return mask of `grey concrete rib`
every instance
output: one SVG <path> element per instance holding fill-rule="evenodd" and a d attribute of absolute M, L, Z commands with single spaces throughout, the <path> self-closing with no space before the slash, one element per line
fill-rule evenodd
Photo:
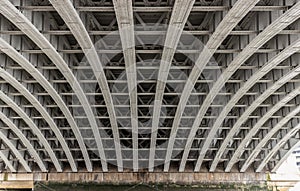
<path fill-rule="evenodd" d="M 46 78 L 42 75 L 40 71 L 33 66 L 29 61 L 18 52 L 4 40 L 0 37 L 0 49 L 1 51 L 9 56 L 25 70 L 32 75 L 33 78 L 37 80 L 37 81 L 49 94 L 56 103 L 57 105 L 61 110 L 69 124 L 77 140 L 87 167 L 91 166 L 91 164 L 85 144 L 83 138 L 79 129 L 70 111 L 63 100 L 62 99 L 58 94 L 56 91 Z"/>
<path fill-rule="evenodd" d="M 23 166 L 26 171 L 28 172 L 32 172 L 27 162 L 22 155 L 20 151 L 16 148 L 16 143 L 17 145 L 16 141 L 12 140 L 9 140 L 5 134 L 0 130 L 0 138 L 10 149 L 14 154 L 15 156 Z M 1 157 L 1 153 L 0 155 Z"/>
<path fill-rule="evenodd" d="M 104 153 L 101 140 L 99 132 L 95 123 L 94 115 L 90 105 L 79 83 L 66 63 L 61 56 L 51 44 L 36 28 L 24 15 L 20 13 L 20 11 L 15 8 L 13 4 L 11 4 L 9 0 L 4 0 L 0 2 L 0 10 L 2 15 L 4 16 L 19 28 L 23 32 L 34 42 L 35 42 L 56 66 L 64 76 L 74 91 L 82 105 L 90 123 L 93 129 L 94 135 L 99 147 L 101 147 L 97 149 Z M 88 171 L 92 171 L 92 166 L 90 162 L 87 167 Z"/>
<path fill-rule="evenodd" d="M 0 77 L 4 79 L 6 81 L 22 94 L 37 110 L 49 125 L 49 126 L 56 136 L 60 143 L 64 152 L 65 152 L 67 158 L 71 168 L 73 172 L 77 172 L 77 166 L 75 162 L 71 152 L 64 138 L 56 124 L 52 118 L 46 110 L 36 98 L 19 82 L 15 79 L 12 75 L 1 68 L 0 69 Z"/>
<path fill-rule="evenodd" d="M 223 109 L 221 113 L 220 113 L 213 126 L 212 129 L 215 129 L 221 126 L 223 122 L 227 115 L 235 105 L 253 85 L 255 85 L 261 78 L 287 58 L 295 53 L 300 50 L 300 39 L 295 42 L 286 48 L 274 57 L 267 63 L 264 65 L 246 81 L 243 85 L 234 95 L 226 105 Z M 254 133 L 251 133 L 257 131 L 260 126 L 258 124 L 262 125 L 263 124 L 257 123 L 251 130 L 248 134 L 246 138 L 240 143 L 238 148 L 235 152 L 235 153 L 231 158 L 229 164 L 232 162 L 236 163 L 237 155 L 240 155 L 243 150 L 245 145 Z M 221 158 L 223 153 L 228 145 L 228 141 L 232 139 L 231 138 L 230 136 L 228 140 L 226 137 L 219 149 L 211 165 L 210 170 L 210 171 L 214 171 L 218 163 Z M 259 120 L 262 121 L 263 117 Z M 254 130 L 255 128 L 256 126 L 256 130 Z"/>
<path fill-rule="evenodd" d="M 294 134 L 298 132 L 291 131 L 284 140 L 281 141 L 283 142 L 278 143 L 282 146 L 283 143 L 285 142 L 285 143 L 292 140 L 293 139 L 294 144 L 293 145 L 282 157 L 279 162 L 276 163 L 276 164 L 271 171 L 273 173 L 275 173 L 278 169 L 283 163 L 284 161 L 285 163 L 287 159 L 292 153 L 294 151 L 300 146 L 300 143 L 298 139 L 292 138 Z M 260 170 L 256 170 L 256 172 L 260 172 L 263 168 L 264 167 L 259 167 L 262 169 Z M 265 165 L 269 162 L 267 160 L 264 165 Z M 298 128 L 294 131 L 299 131 L 299 128 Z M 278 150 L 281 148 L 276 149 Z"/>
<path fill-rule="evenodd" d="M 195 84 L 204 68 L 209 61 L 216 50 L 222 42 L 243 17 L 254 7 L 258 0 L 252 1 L 250 2 L 246 0 L 238 0 L 234 5 L 218 26 L 213 34 L 210 38 L 206 45 L 204 50 L 200 54 L 190 75 L 187 81 L 183 91 L 177 108 L 172 127 L 171 134 L 173 138 L 169 140 L 167 151 L 171 151 L 173 148 L 177 132 L 184 110 Z M 179 170 L 183 171 L 190 148 L 189 143 L 193 141 L 189 139 L 187 141 L 182 159 L 184 164 Z M 170 165 L 171 155 L 170 153 L 166 155 L 164 171 L 168 171 Z M 191 135 L 190 138 L 194 138 Z"/>
<path fill-rule="evenodd" d="M 30 142 L 18 127 L 7 117 L 6 116 L 3 112 L 0 111 L 0 119 L 11 129 L 24 145 L 28 150 L 28 151 L 32 157 L 33 157 L 40 168 L 42 172 L 47 172 L 47 169 L 45 165 L 39 155 L 36 151 L 33 146 Z"/>
<path fill-rule="evenodd" d="M 10 170 L 12 172 L 17 172 L 17 171 L 12 164 L 8 159 L 3 151 L 0 151 L 0 160 L 1 158 Z"/>
<path fill-rule="evenodd" d="M 286 161 L 287 159 L 292 153 L 294 151 L 300 146 L 300 143 L 298 139 L 294 139 L 293 141 L 294 143 L 289 150 L 289 151 L 284 154 L 280 160 L 273 168 L 271 171 L 273 173 L 275 173 L 282 164 L 282 163 Z M 300 127 L 296 126 L 298 127 L 293 131 L 290 131 L 280 143 L 278 143 L 280 147 L 276 149 L 278 150 L 277 151 L 283 146 L 283 144 L 287 142 L 292 140 L 295 133 L 297 133 L 298 130 L 299 132 Z M 259 166 L 260 170 L 257 168 L 256 172 L 260 172 L 263 168 L 268 162 L 269 161 L 265 161 L 265 162 L 264 166 L 260 167 Z M 275 150 L 272 152 L 275 153 Z"/>
<path fill-rule="evenodd" d="M 76 39 L 81 47 L 92 69 L 100 87 L 104 98 L 109 116 L 114 138 L 117 159 L 118 171 L 123 171 L 123 165 L 121 147 L 115 109 L 114 108 L 112 97 L 110 91 L 104 71 L 99 57 L 91 40 L 87 31 L 73 5 L 70 0 L 50 0 L 53 6 L 65 22 Z M 95 118 L 93 117 L 94 115 L 90 107 L 86 109 L 87 116 L 91 115 L 90 121 L 97 145 L 99 154 L 102 161 L 102 165 L 103 171 L 107 171 L 107 163 L 102 141 Z"/>
<path fill-rule="evenodd" d="M 298 125 L 291 129 L 268 153 L 267 156 L 264 157 L 264 159 L 259 165 L 256 169 L 256 172 L 261 172 L 264 167 L 270 160 L 274 154 L 279 151 L 279 149 L 285 145 L 288 141 L 294 141 L 294 146 L 291 147 L 288 152 L 284 154 L 284 155 L 272 170 L 272 172 L 275 172 L 279 167 L 287 158 L 290 154 L 290 153 L 294 151 L 300 143 L 298 139 L 294 140 L 292 138 L 300 129 L 300 124 L 298 124 Z M 298 106 L 293 112 L 296 110 L 299 112 L 300 110 Z M 297 115 L 297 113 L 292 114 L 292 111 L 289 115 L 291 114 L 293 115 Z M 276 129 L 280 129 L 280 127 Z"/>
<path fill-rule="evenodd" d="M 137 79 L 136 62 L 135 43 L 134 24 L 132 4 L 132 0 L 113 0 L 114 8 L 118 24 L 118 28 L 119 28 L 123 52 L 125 63 L 126 74 L 127 78 L 128 90 L 130 101 L 131 127 L 132 129 L 133 161 L 133 170 L 137 172 L 139 168 L 138 157 L 138 119 L 137 96 Z"/>
<path fill-rule="evenodd" d="M 218 93 L 238 68 L 252 55 L 264 44 L 273 37 L 286 27 L 292 23 L 300 17 L 300 2 L 296 4 L 277 19 L 273 22 L 267 27 L 246 46 L 241 53 L 237 55 L 227 68 L 218 79 L 211 89 L 209 94 L 206 98 L 201 107 L 197 115 L 191 130 L 188 140 L 192 140 L 193 139 L 202 120 L 207 110 L 214 99 Z M 202 147 L 195 167 L 195 171 L 199 171 L 204 158 L 209 147 L 218 129 L 211 129 Z M 190 142 L 188 150 L 190 150 L 191 143 Z M 229 135 L 226 137 L 228 138 L 231 136 Z"/>
<path fill-rule="evenodd" d="M 4 92 L 0 91 L 0 99 L 4 102 L 16 112 L 25 122 L 31 128 L 33 133 L 37 136 L 39 140 L 42 144 L 49 155 L 55 167 L 58 172 L 62 172 L 62 167 L 52 148 L 40 130 L 32 120 L 11 98 L 7 96 Z"/>
<path fill-rule="evenodd" d="M 300 0 L 279 0 L 260 7 L 261 0 L 244 0 L 201 2 L 194 0 L 178 0 L 150 2 L 141 0 L 113 0 L 97 2 L 76 0 L 50 0 L 45 4 L 40 4 L 42 0 L 0 0 L 0 80 L 1 90 L 7 97 L 0 94 L 0 122 L 5 126 L 0 131 L 0 139 L 8 139 L 0 152 L 15 173 L 30 171 L 57 172 L 56 167 L 60 165 L 59 171 L 77 172 L 82 171 L 100 171 L 104 173 L 129 171 L 136 172 L 142 171 L 183 172 L 196 171 L 214 173 L 222 171 L 227 173 L 237 171 L 241 173 L 253 170 L 264 172 L 271 171 L 299 139 L 300 129 L 292 130 L 297 126 L 298 110 L 293 111 L 298 105 L 300 95 L 298 58 L 300 51 L 299 27 L 300 15 Z M 2 159 L 0 169 L 10 171 Z M 1 112 L 10 122 L 2 121 Z"/>
<path fill-rule="evenodd" d="M 258 155 L 262 148 L 279 129 L 298 113 L 300 112 L 300 107 L 298 107 L 295 109 L 277 123 L 259 143 L 252 152 L 250 156 L 248 156 L 246 160 L 242 166 L 240 171 L 244 173 L 249 166 L 254 160 L 257 155 Z M 298 88 L 289 94 L 279 102 L 273 107 L 270 110 L 266 115 L 262 117 L 260 121 L 258 121 L 256 125 L 252 128 L 248 134 L 253 135 L 248 137 L 246 137 L 243 141 L 245 142 L 244 145 L 250 140 L 252 136 L 254 136 L 255 134 L 258 130 L 267 120 L 269 118 L 279 109 L 285 105 L 289 101 L 295 97 L 300 94 L 300 88 Z M 290 80 L 290 76 L 294 76 L 294 77 L 299 74 L 300 68 L 299 66 L 297 69 L 285 76 L 285 79 Z M 229 171 L 232 166 L 235 163 L 231 164 L 229 164 L 231 165 L 226 167 L 227 171 Z M 278 82 L 279 86 L 279 87 L 283 84 L 286 82 L 281 82 L 281 85 Z M 276 86 L 274 89 L 278 89 Z"/>
<path fill-rule="evenodd" d="M 172 60 L 176 50 L 179 41 L 184 27 L 189 15 L 195 1 L 196 0 L 176 0 L 173 8 L 166 35 L 165 42 L 158 74 L 158 78 L 156 86 L 156 90 L 154 103 L 152 123 L 152 130 L 150 147 L 149 160 L 149 171 L 154 171 L 154 165 L 155 153 L 156 145 L 157 133 L 159 125 L 159 120 L 161 111 L 162 101 L 167 80 L 170 68 L 172 64 Z"/>

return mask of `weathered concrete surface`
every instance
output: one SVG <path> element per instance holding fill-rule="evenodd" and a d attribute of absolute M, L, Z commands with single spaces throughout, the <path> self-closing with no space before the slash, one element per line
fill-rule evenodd
<path fill-rule="evenodd" d="M 20 173 L 16 174 L 17 173 L 11 174 L 13 173 L 1 173 L 0 176 L 0 189 L 32 189 L 34 186 L 33 174 L 29 174 L 23 173 L 25 174 Z"/>
<path fill-rule="evenodd" d="M 298 183 L 300 182 L 300 175 L 297 171 L 297 173 L 295 173 L 291 171 L 288 171 L 284 172 L 279 172 L 270 174 L 268 182 L 268 186 L 274 188 L 274 191 L 276 190 L 282 191 L 286 191 L 292 188 Z"/>
<path fill-rule="evenodd" d="M 122 185 L 101 185 L 93 183 L 70 184 L 48 183 L 44 184 L 40 183 L 35 186 L 34 191 L 47 191 L 51 190 L 68 191 L 72 188 L 72 191 L 97 191 L 101 190 L 108 191 L 122 191 L 126 190 L 135 191 L 151 191 L 156 190 L 163 191 L 161 190 L 168 191 L 223 191 L 272 191 L 265 185 L 252 185 L 246 184 L 241 185 L 231 184 L 211 184 L 191 186 L 192 185 L 162 185 L 154 184 L 150 185 L 144 184 Z"/>
<path fill-rule="evenodd" d="M 146 173 L 139 173 L 125 172 L 121 173 L 113 172 L 108 173 L 46 173 L 34 173 L 34 180 L 56 182 L 92 182 L 114 184 L 129 184 L 142 182 L 147 183 L 182 184 L 212 183 L 221 183 L 219 182 L 228 183 L 261 183 L 266 181 L 266 176 L 264 173 L 260 174 L 256 173 Z"/>
<path fill-rule="evenodd" d="M 34 182 L 32 181 L 0 181 L 0 189 L 32 189 L 34 186 Z"/>
<path fill-rule="evenodd" d="M 104 173 L 100 172 L 96 173 L 82 172 L 74 173 L 70 172 L 56 173 L 46 173 L 36 172 L 34 173 L 0 174 L 0 180 L 8 181 L 21 180 L 27 180 L 47 182 L 89 182 L 101 183 L 114 184 L 130 184 L 143 182 L 144 183 L 151 183 L 174 184 L 183 184 L 212 183 L 262 183 L 266 181 L 266 174 L 262 173 L 171 173 L 151 172 L 153 173 L 145 172 L 141 172 L 137 173 L 131 172 L 125 172 L 121 173 L 115 172 Z"/>
<path fill-rule="evenodd" d="M 122 172 L 124 173 L 112 172 L 107 173 L 99 172 L 95 173 L 83 172 L 74 173 L 70 172 L 56 173 L 49 173 L 36 172 L 32 173 L 4 173 L 0 174 L 0 182 L 1 186 L 0 189 L 11 189 L 16 188 L 21 189 L 32 188 L 38 186 L 38 188 L 42 190 L 47 187 L 59 188 L 59 190 L 75 185 L 76 189 L 74 190 L 81 190 L 89 186 L 94 189 L 111 185 L 116 190 L 135 185 L 141 185 L 138 187 L 152 187 L 158 185 L 170 190 L 174 190 L 172 185 L 177 185 L 176 188 L 189 187 L 190 190 L 205 190 L 209 189 L 242 190 L 251 190 L 255 188 L 254 190 L 262 190 L 266 189 L 268 176 L 264 173 L 226 173 L 222 172 L 216 173 L 195 173 L 191 172 L 187 173 L 169 172 L 170 173 L 152 172 L 141 172 L 137 173 L 133 172 Z M 144 191 L 146 189 L 140 189 Z"/>
<path fill-rule="evenodd" d="M 267 182 L 269 183 L 267 184 L 269 188 L 272 188 L 272 191 L 287 191 L 294 187 L 296 183 L 297 182 L 291 181 L 269 181 L 271 182 Z"/>

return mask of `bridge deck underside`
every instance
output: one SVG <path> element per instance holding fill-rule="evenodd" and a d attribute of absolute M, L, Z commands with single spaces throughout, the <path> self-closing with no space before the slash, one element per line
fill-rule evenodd
<path fill-rule="evenodd" d="M 149 171 L 209 171 L 213 172 L 268 171 L 275 170 L 298 144 L 300 137 L 300 109 L 300 78 L 299 74 L 300 50 L 300 0 L 259 0 L 254 6 L 243 5 L 243 0 L 189 0 L 190 6 L 181 6 L 183 0 L 62 0 L 0 0 L 0 90 L 8 97 L 0 96 L 0 133 L 7 138 L 0 137 L 0 171 L 76 171 L 81 169 L 91 171 Z M 225 23 L 231 23 L 233 29 L 220 27 Z M 233 10 L 243 9 L 243 13 L 234 15 Z M 149 161 L 150 150 L 154 151 L 153 161 Z M 166 37 L 179 43 L 165 42 Z M 272 30 L 266 28 L 272 24 L 276 24 Z M 58 10 L 61 5 L 68 11 Z M 177 14 L 186 14 L 181 18 Z M 251 42 L 258 42 L 256 47 Z M 158 122 L 158 127 L 151 126 Z M 134 16 L 127 14 L 130 10 Z"/>

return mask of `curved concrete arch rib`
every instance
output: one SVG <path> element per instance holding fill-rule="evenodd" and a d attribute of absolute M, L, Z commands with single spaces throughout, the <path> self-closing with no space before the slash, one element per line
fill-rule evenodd
<path fill-rule="evenodd" d="M 0 111 L 0 119 L 12 130 L 24 145 L 28 150 L 28 151 L 32 157 L 33 157 L 40 168 L 42 172 L 47 172 L 47 169 L 45 165 L 40 157 L 30 142 L 18 127 L 7 117 L 6 116 L 3 112 Z"/>
<path fill-rule="evenodd" d="M 119 28 L 123 52 L 125 63 L 126 74 L 127 78 L 128 90 L 130 101 L 131 124 L 132 130 L 133 157 L 133 170 L 137 172 L 139 168 L 138 159 L 138 121 L 137 98 L 137 76 L 136 63 L 135 46 L 134 23 L 133 15 L 132 0 L 113 0 L 115 12 Z"/>
<path fill-rule="evenodd" d="M 61 56 L 51 44 L 37 29 L 24 15 L 20 13 L 12 3 L 8 0 L 4 0 L 0 2 L 0 13 L 4 16 L 14 24 L 35 43 L 41 48 L 41 49 L 57 67 L 66 79 L 72 88 L 79 100 L 82 105 L 93 130 L 94 136 L 97 143 L 98 151 L 104 154 L 103 146 L 101 140 L 100 134 L 90 105 L 85 94 L 84 93 L 78 81 L 75 77 L 70 69 L 64 60 Z M 90 162 L 87 165 L 87 170 L 92 172 L 92 166 Z M 104 161 L 105 161 L 105 158 L 100 158 Z M 103 168 L 104 172 L 107 169 Z"/>
<path fill-rule="evenodd" d="M 296 140 L 292 138 L 300 129 L 300 124 L 298 124 L 298 125 L 290 130 L 272 149 L 264 158 L 264 159 L 256 169 L 256 172 L 261 172 L 264 167 L 269 161 L 280 149 L 282 147 L 288 142 L 294 142 L 294 146 L 292 146 L 288 152 L 284 154 L 284 155 L 271 171 L 274 172 L 275 172 L 286 159 L 290 154 L 293 151 L 300 145 L 299 139 L 296 139 Z"/>
<path fill-rule="evenodd" d="M 17 141 L 11 142 L 14 140 L 9 140 L 5 134 L 0 130 L 0 138 L 10 149 L 14 154 L 15 156 L 20 162 L 23 166 L 24 168 L 27 172 L 31 172 L 31 170 L 28 164 L 25 160 L 21 153 L 20 152 L 16 147 L 16 143 L 15 142 Z M 1 153 L 0 155 L 1 157 Z"/>
<path fill-rule="evenodd" d="M 298 107 L 295 109 L 286 116 L 275 125 L 268 133 L 259 143 L 252 152 L 251 154 L 244 163 L 240 171 L 244 173 L 249 166 L 252 162 L 253 162 L 255 158 L 259 153 L 264 145 L 268 142 L 277 131 L 293 117 L 300 112 L 300 107 Z M 260 123 L 257 123 L 257 127 L 256 124 L 253 128 L 253 133 L 251 128 L 251 130 L 248 134 L 252 133 L 254 136 L 260 126 L 261 127 L 267 120 L 270 116 L 275 113 L 278 109 L 282 107 L 289 101 L 295 97 L 300 94 L 300 88 L 298 88 L 289 94 L 278 103 L 266 114 L 268 116 L 261 118 L 264 120 Z M 298 67 L 298 70 L 296 75 L 294 74 L 290 74 L 291 76 L 295 76 L 300 73 L 299 72 L 300 67 Z M 250 138 L 246 137 L 244 140 L 248 142 L 252 136 Z M 232 166 L 230 164 L 229 168 Z M 266 118 L 268 118 L 267 119 L 263 119 Z"/>
<path fill-rule="evenodd" d="M 201 107 L 191 130 L 188 140 L 192 140 L 193 139 L 202 120 L 207 110 L 214 99 L 218 93 L 238 68 L 265 43 L 280 32 L 282 30 L 300 17 L 300 2 L 296 4 L 277 19 L 273 22 L 267 27 L 246 46 L 241 53 L 237 55 L 213 86 L 206 98 Z M 195 167 L 195 171 L 199 171 L 204 158 L 207 151 L 218 129 L 218 128 L 214 129 L 211 129 L 202 147 Z M 187 149 L 190 150 L 191 144 L 190 142 Z"/>
<path fill-rule="evenodd" d="M 17 172 L 17 171 L 9 160 L 6 156 L 3 151 L 0 151 L 0 157 L 4 162 L 10 170 L 12 172 Z"/>
<path fill-rule="evenodd" d="M 226 105 L 216 120 L 214 124 L 212 129 L 215 129 L 221 126 L 223 121 L 234 106 L 244 95 L 250 88 L 258 82 L 261 78 L 278 65 L 293 54 L 300 50 L 300 39 L 286 48 L 274 57 L 260 69 L 249 78 L 245 83 L 234 95 Z M 237 156 L 242 152 L 245 145 L 251 137 L 251 132 L 257 131 L 259 127 L 265 122 L 262 121 L 268 118 L 261 118 L 259 122 L 253 127 L 244 140 L 240 143 L 238 148 L 235 153 L 231 158 L 228 164 L 230 167 L 232 162 L 236 162 Z M 230 136 L 224 140 L 215 157 L 210 168 L 210 171 L 214 171 L 218 163 L 221 158 L 223 153 L 232 137 Z M 239 126 L 235 126 L 231 129 L 234 129 Z M 279 84 L 278 88 L 283 84 Z M 243 113 L 248 113 L 247 110 Z M 247 120 L 247 117 L 243 118 Z M 264 122 L 262 123 L 262 124 L 260 122 Z"/>
<path fill-rule="evenodd" d="M 294 151 L 300 146 L 300 142 L 297 138 L 297 140 L 294 140 L 294 144 L 290 149 L 289 151 L 284 154 L 284 155 L 280 160 L 273 168 L 271 171 L 271 172 L 275 173 L 278 169 L 282 164 L 282 163 L 286 161 L 287 159 L 292 153 Z M 293 138 L 291 137 L 297 132 L 291 132 L 290 135 L 287 135 L 286 140 L 289 141 Z M 258 172 L 262 171 L 260 169 L 260 171 L 256 170 Z M 263 169 L 263 167 L 259 167 L 262 169 Z M 278 144 L 282 144 L 284 143 L 280 143 Z M 267 164 L 267 160 L 266 163 L 264 164 Z"/>
<path fill-rule="evenodd" d="M 53 131 L 61 145 L 63 150 L 65 153 L 71 167 L 72 171 L 76 172 L 78 170 L 71 152 L 64 138 L 59 129 L 49 114 L 46 110 L 34 96 L 20 83 L 12 76 L 7 72 L 1 68 L 0 69 L 0 77 L 1 77 L 16 89 L 36 108 L 45 120 L 49 125 L 52 131 Z"/>
<path fill-rule="evenodd" d="M 158 73 L 158 78 L 156 86 L 156 90 L 154 104 L 152 124 L 152 130 L 150 147 L 149 160 L 149 171 L 154 171 L 154 166 L 155 153 L 156 145 L 157 133 L 159 125 L 159 120 L 161 111 L 162 101 L 167 80 L 169 72 L 176 49 L 182 33 L 184 27 L 193 6 L 195 0 L 176 0 L 173 8 L 172 13 L 168 27 L 160 65 Z"/>
<path fill-rule="evenodd" d="M 87 167 L 92 165 L 91 164 L 86 147 L 84 143 L 83 136 L 82 138 L 81 133 L 74 119 L 74 118 L 67 107 L 65 103 L 53 87 L 46 78 L 42 75 L 40 71 L 35 68 L 29 61 L 18 52 L 10 45 L 4 40 L 0 37 L 0 50 L 8 56 L 10 57 L 17 63 L 25 70 L 32 75 L 33 78 L 37 80 L 37 81 L 49 94 L 52 98 L 57 104 L 57 105 L 61 110 L 69 124 L 77 140 Z"/>
<path fill-rule="evenodd" d="M 171 152 L 173 148 L 175 140 L 175 135 L 176 135 L 183 113 L 190 95 L 193 89 L 195 84 L 204 68 L 211 58 L 214 53 L 222 42 L 229 34 L 232 30 L 245 15 L 254 7 L 258 0 L 252 1 L 250 2 L 246 0 L 238 0 L 234 5 L 218 26 L 213 34 L 210 38 L 205 47 L 204 51 L 201 52 L 189 77 L 182 93 L 175 115 L 172 127 L 171 133 L 174 137 L 171 139 L 169 141 L 165 163 L 164 171 L 168 171 L 170 164 L 171 156 Z M 187 144 L 184 151 L 182 161 L 179 170 L 183 171 L 185 166 L 186 160 L 188 156 L 189 151 L 188 147 L 190 147 L 189 145 L 190 139 L 188 139 L 186 144 Z"/>
<path fill-rule="evenodd" d="M 3 101 L 17 113 L 25 122 L 32 130 L 35 135 L 37 136 L 39 140 L 42 144 L 49 155 L 55 167 L 58 172 L 62 172 L 62 168 L 60 163 L 53 150 L 47 140 L 44 136 L 40 130 L 36 125 L 29 117 L 13 100 L 7 96 L 4 92 L 0 91 L 0 99 Z"/>
<path fill-rule="evenodd" d="M 73 5 L 70 0 L 49 0 L 58 13 L 62 18 L 65 22 L 76 39 L 81 47 L 88 61 L 91 66 L 95 76 L 101 89 L 106 106 L 109 116 L 114 138 L 117 159 L 118 171 L 123 171 L 123 165 L 121 147 L 118 128 L 115 111 L 112 98 L 108 84 L 101 62 L 93 44 L 89 36 L 87 31 Z M 90 107 L 86 109 L 86 113 L 89 118 L 95 138 L 99 153 L 102 160 L 102 167 L 103 171 L 107 171 L 107 165 L 106 158 L 101 137 L 99 132 L 97 123 L 94 116 L 93 112 Z M 85 103 L 88 104 L 88 101 L 84 95 Z"/>
<path fill-rule="evenodd" d="M 3 132 L 1 130 L 0 132 L 0 138 L 10 149 L 14 154 L 15 156 L 20 162 L 23 166 L 24 168 L 27 172 L 31 172 L 31 170 L 27 163 L 22 155 L 18 149 L 17 151 L 16 145 L 15 147 L 16 143 L 15 144 L 7 138 Z M 1 154 L 2 156 L 4 155 L 5 157 L 5 154 L 1 151 L 0 157 L 1 159 Z M 15 168 L 13 172 L 16 172 L 16 170 Z M 10 166 L 9 168 L 11 169 Z"/>

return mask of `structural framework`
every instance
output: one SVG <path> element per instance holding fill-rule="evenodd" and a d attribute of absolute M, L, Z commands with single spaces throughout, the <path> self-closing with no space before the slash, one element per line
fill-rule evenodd
<path fill-rule="evenodd" d="M 57 172 L 99 171 L 106 172 L 114 171 L 199 172 L 254 172 L 274 171 L 299 144 L 300 134 L 300 4 L 300 0 L 0 0 L 0 171 L 21 172 L 46 171 Z"/>

